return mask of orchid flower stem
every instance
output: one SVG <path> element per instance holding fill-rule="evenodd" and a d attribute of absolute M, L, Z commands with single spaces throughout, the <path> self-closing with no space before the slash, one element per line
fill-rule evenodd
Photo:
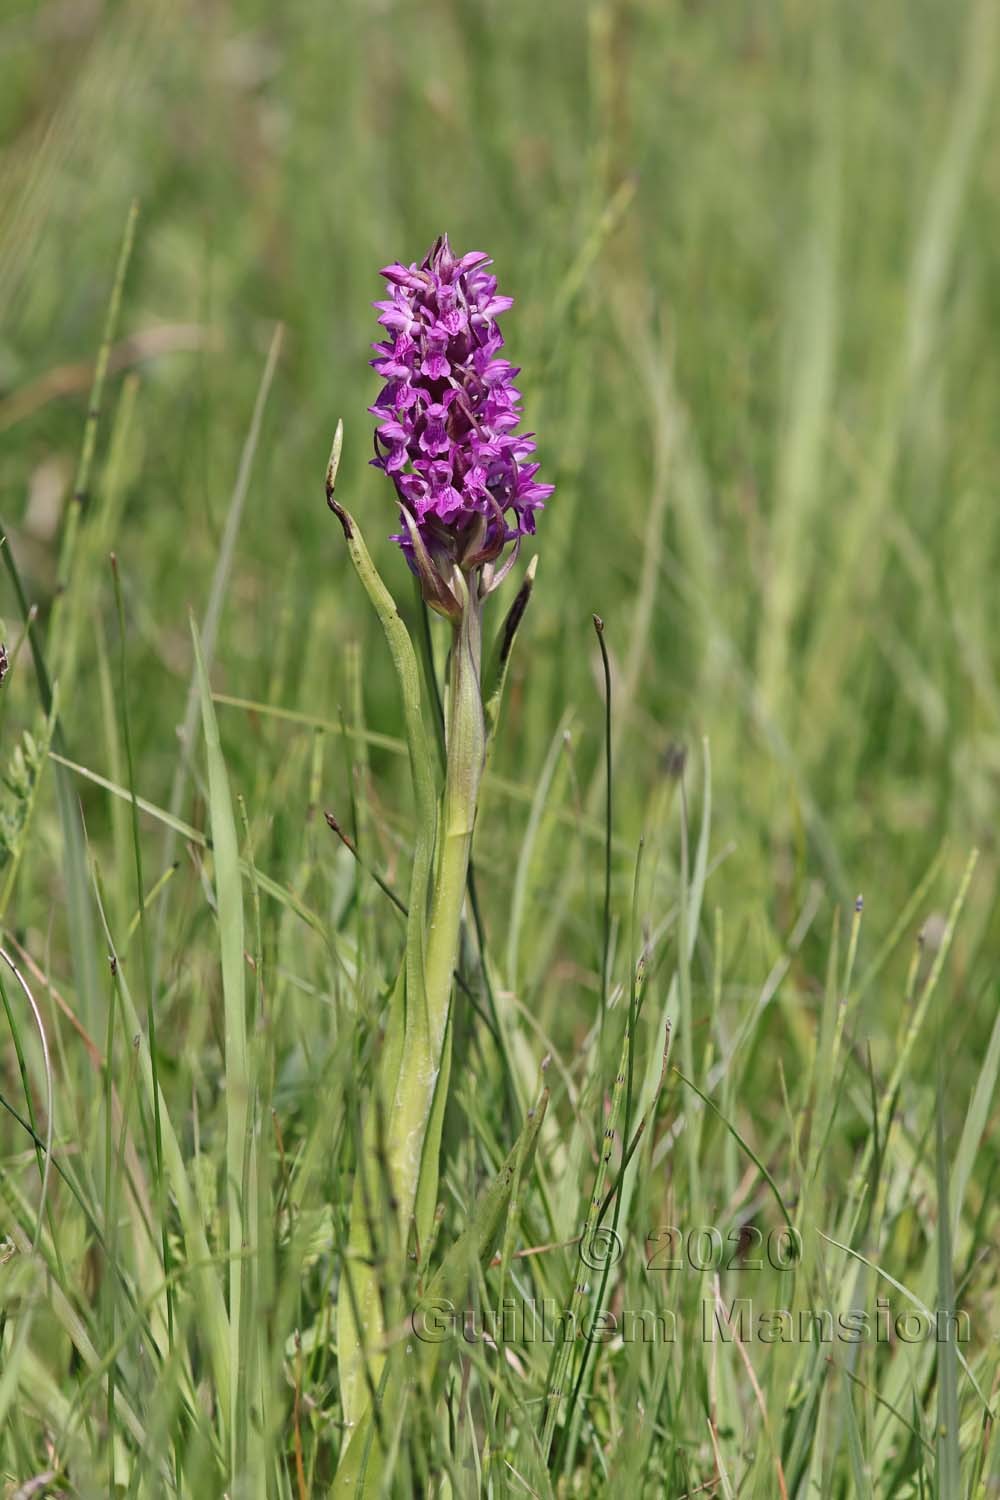
<path fill-rule="evenodd" d="M 442 770 L 446 769 L 445 727 L 441 693 L 435 666 L 429 607 L 423 597 L 418 579 L 414 578 L 414 592 L 417 615 L 417 649 L 427 689 L 430 712 Z"/>
<path fill-rule="evenodd" d="M 406 1271 L 406 1249 L 413 1228 L 421 1254 L 430 1240 L 437 1200 L 440 1142 L 450 1068 L 451 1000 L 477 804 L 487 750 L 481 679 L 481 608 L 476 579 L 456 570 L 451 584 L 463 607 L 454 625 L 446 709 L 446 767 L 440 805 L 417 800 L 426 813 L 427 827 L 418 828 L 418 844 L 434 849 L 427 899 L 411 900 L 403 971 L 390 1002 L 388 1021 L 352 1201 L 348 1250 L 352 1296 L 340 1298 L 338 1309 L 342 1399 L 348 1426 L 359 1429 L 373 1384 L 377 1386 L 385 1365 L 385 1336 L 401 1313 Z M 355 563 L 393 633 L 402 628 L 398 613 L 385 611 L 371 564 L 352 519 L 343 513 Z M 402 651 L 404 676 L 412 683 L 417 666 L 411 648 Z M 373 1211 L 388 1187 L 389 1223 Z M 413 749 L 432 754 L 428 740 Z M 380 1187 L 378 1156 L 386 1172 Z"/>
<path fill-rule="evenodd" d="M 465 595 L 461 617 L 454 627 L 446 718 L 446 771 L 438 828 L 436 860 L 424 947 L 424 1007 L 408 1005 L 402 1059 L 390 1129 L 390 1161 L 403 1228 L 414 1212 L 421 1245 L 430 1233 L 437 1193 L 440 1126 L 450 1060 L 447 1033 L 474 824 L 485 755 L 485 730 L 480 674 L 481 652 L 480 601 L 460 573 L 456 578 Z"/>

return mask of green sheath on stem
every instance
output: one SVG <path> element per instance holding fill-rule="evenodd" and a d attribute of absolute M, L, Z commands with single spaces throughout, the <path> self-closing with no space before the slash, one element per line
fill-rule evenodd
<path fill-rule="evenodd" d="M 432 793 L 433 756 L 423 717 L 418 666 L 410 637 L 368 553 L 355 521 L 333 498 L 341 434 L 339 427 L 327 479 L 328 501 L 342 523 L 351 558 L 383 625 L 402 689 L 416 805 L 416 833 L 402 986 L 395 989 L 375 1092 L 367 1116 L 353 1195 L 343 1285 L 338 1301 L 338 1358 L 345 1423 L 356 1431 L 376 1389 L 385 1363 L 385 1333 L 397 1320 L 411 1222 L 422 1246 L 430 1235 L 437 1194 L 440 1135 L 450 1050 L 448 1020 L 477 801 L 485 757 L 485 726 L 482 702 L 480 600 L 458 568 L 449 582 L 462 606 L 452 646 L 447 713 L 446 775 L 439 811 Z M 401 987 L 406 995 L 402 1027 L 398 1000 Z M 380 1212 L 388 1190 L 389 1213 Z"/>

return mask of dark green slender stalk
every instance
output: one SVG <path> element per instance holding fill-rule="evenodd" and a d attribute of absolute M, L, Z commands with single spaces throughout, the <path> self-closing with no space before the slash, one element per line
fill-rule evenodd
<path fill-rule="evenodd" d="M 627 1024 L 628 1038 L 624 1119 L 622 1132 L 623 1154 L 617 1178 L 600 1207 L 597 1222 L 599 1229 L 612 1199 L 614 1206 L 610 1238 L 610 1246 L 618 1246 L 621 1208 L 621 1195 L 626 1170 L 637 1140 L 627 1149 L 625 1144 L 631 1137 L 634 1088 L 634 1040 L 639 1011 L 639 991 L 644 972 L 644 955 L 635 956 L 637 909 L 644 840 L 640 839 L 636 857 L 633 888 L 630 951 L 629 1006 Z M 555 1467 L 568 1475 L 573 1462 L 578 1424 L 573 1422 L 573 1413 L 580 1410 L 579 1404 L 593 1345 L 589 1340 L 584 1340 L 576 1379 L 566 1415 L 561 1444 Z M 609 1254 L 603 1266 L 600 1286 L 593 1310 L 592 1321 L 601 1315 L 612 1267 L 618 1257 Z"/>
<path fill-rule="evenodd" d="M 602 1043 L 610 986 L 611 909 L 612 832 L 613 818 L 612 733 L 612 709 L 610 665 L 604 633 L 604 622 L 601 616 L 594 614 L 593 621 L 601 653 L 605 686 L 605 752 L 606 774 L 605 815 L 605 869 L 603 919 L 603 945 L 600 994 L 601 1006 L 601 1037 Z"/>

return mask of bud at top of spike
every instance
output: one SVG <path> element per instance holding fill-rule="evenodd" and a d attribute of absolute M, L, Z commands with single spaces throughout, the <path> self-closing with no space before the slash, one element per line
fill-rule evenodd
<path fill-rule="evenodd" d="M 499 354 L 504 342 L 496 319 L 511 306 L 513 298 L 497 295 L 497 280 L 487 270 L 491 259 L 478 251 L 456 258 L 443 235 L 419 265 L 392 264 L 382 271 L 392 295 L 376 304 L 387 337 L 373 346 L 377 356 L 371 363 L 386 383 L 371 411 L 378 419 L 373 464 L 393 478 L 404 524 L 396 537 L 423 582 L 428 561 L 435 569 L 449 562 L 467 570 L 496 559 L 507 543 L 535 530 L 535 514 L 554 487 L 536 481 L 533 434 L 519 434 L 520 395 L 513 382 L 519 371 Z"/>

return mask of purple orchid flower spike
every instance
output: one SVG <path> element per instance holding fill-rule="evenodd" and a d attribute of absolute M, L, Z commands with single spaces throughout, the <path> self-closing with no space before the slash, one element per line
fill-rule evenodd
<path fill-rule="evenodd" d="M 394 480 L 403 528 L 394 536 L 419 579 L 428 604 L 455 619 L 463 607 L 453 582 L 455 568 L 467 577 L 476 571 L 479 598 L 495 588 L 515 560 L 522 535 L 535 532 L 535 516 L 555 487 L 537 481 L 533 434 L 519 434 L 521 396 L 513 382 L 520 371 L 499 354 L 504 342 L 497 320 L 514 300 L 497 294 L 497 279 L 487 271 L 491 259 L 479 251 L 456 257 L 442 235 L 419 265 L 392 264 L 382 271 L 392 295 L 376 304 L 387 337 L 373 346 L 377 356 L 371 363 L 386 384 L 370 411 L 378 418 L 373 463 Z M 501 569 L 495 564 L 509 542 L 515 547 Z"/>
<path fill-rule="evenodd" d="M 513 299 L 499 295 L 488 257 L 476 251 L 457 258 L 443 235 L 420 264 L 385 267 L 388 297 L 376 305 L 385 335 L 372 362 L 385 384 L 371 411 L 378 419 L 373 463 L 393 480 L 400 513 L 399 541 L 426 603 L 450 619 L 451 638 L 442 693 L 432 640 L 424 635 L 421 663 L 399 609 L 372 563 L 358 526 L 334 495 L 343 429 L 338 426 L 327 472 L 326 500 L 341 522 L 352 561 L 380 619 L 398 676 L 403 704 L 416 816 L 403 968 L 389 1003 L 384 1047 L 359 1148 L 348 1233 L 350 1295 L 338 1296 L 338 1369 L 345 1434 L 335 1485 L 337 1494 L 382 1489 L 380 1444 L 371 1444 L 374 1416 L 384 1407 L 392 1431 L 396 1401 L 415 1373 L 390 1333 L 404 1317 L 403 1290 L 409 1283 L 404 1256 L 412 1232 L 420 1246 L 432 1243 L 439 1182 L 440 1088 L 447 1086 L 453 992 L 481 783 L 496 728 L 511 648 L 533 586 L 533 560 L 483 662 L 483 602 L 516 560 L 521 540 L 554 488 L 538 481 L 533 434 L 522 432 L 517 370 L 504 356 L 498 321 Z M 438 778 L 420 676 L 422 666 L 428 696 L 441 706 L 443 776 Z M 371 1202 L 388 1179 L 396 1225 L 371 1212 Z"/>

